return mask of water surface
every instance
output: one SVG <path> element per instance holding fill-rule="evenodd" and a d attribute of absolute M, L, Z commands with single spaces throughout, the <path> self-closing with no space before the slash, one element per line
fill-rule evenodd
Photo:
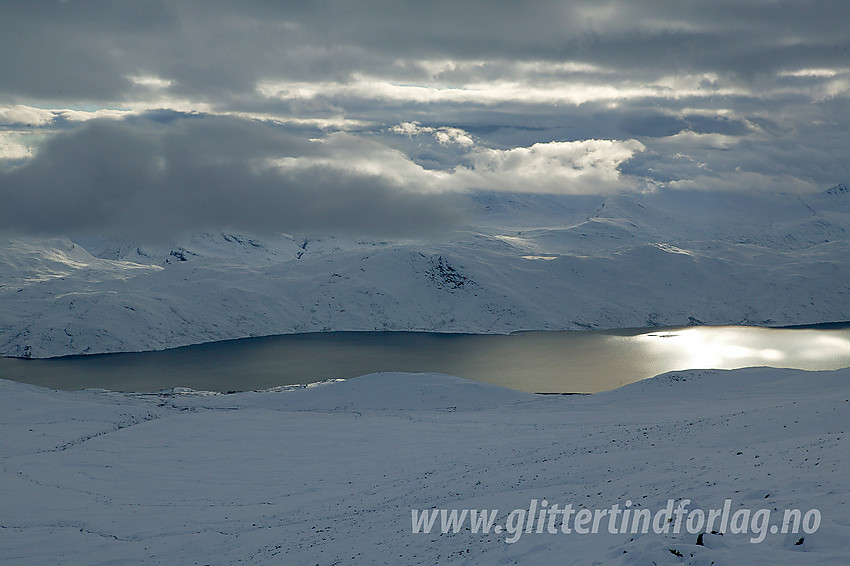
<path fill-rule="evenodd" d="M 814 370 L 850 368 L 850 324 L 830 326 L 780 329 L 736 326 L 633 329 L 598 331 L 538 331 L 501 335 L 485 335 L 403 332 L 339 332 L 286 335 L 223 341 L 151 352 L 87 355 L 35 360 L 0 358 L 0 377 L 60 389 L 72 390 L 91 388 L 144 392 L 174 387 L 219 391 L 243 391 L 336 378 L 348 378 L 379 371 L 437 372 L 493 383 L 529 392 L 588 393 L 611 389 L 668 371 L 704 368 L 730 369 L 755 366 L 787 367 Z"/>

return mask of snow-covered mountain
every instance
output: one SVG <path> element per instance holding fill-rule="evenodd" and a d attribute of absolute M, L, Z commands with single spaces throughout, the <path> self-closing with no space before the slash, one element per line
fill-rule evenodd
<path fill-rule="evenodd" d="M 603 197 L 479 193 L 469 196 L 477 215 L 472 226 L 434 239 L 382 241 L 307 235 L 267 237 L 227 233 L 199 233 L 171 245 L 153 246 L 112 240 L 6 239 L 0 249 L 0 355 L 41 357 L 80 353 L 150 350 L 229 338 L 285 333 L 336 330 L 407 330 L 496 333 L 527 329 L 583 329 L 663 325 L 736 323 L 773 325 L 850 320 L 850 190 L 840 185 L 819 194 L 801 196 L 760 193 L 671 192 Z"/>

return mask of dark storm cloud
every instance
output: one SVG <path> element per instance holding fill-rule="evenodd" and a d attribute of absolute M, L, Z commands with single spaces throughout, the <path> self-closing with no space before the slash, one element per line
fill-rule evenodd
<path fill-rule="evenodd" d="M 687 2 L 654 0 L 496 1 L 370 1 L 210 2 L 198 0 L 120 2 L 114 1 L 7 1 L 0 4 L 0 188 L 4 202 L 0 228 L 53 232 L 110 229 L 149 234 L 206 228 L 225 223 L 266 230 L 420 231 L 456 221 L 454 193 L 468 189 L 592 192 L 686 187 L 731 190 L 818 190 L 850 179 L 850 118 L 850 2 L 781 0 Z M 588 154 L 604 165 L 594 172 L 584 165 Z"/>
<path fill-rule="evenodd" d="M 245 120 L 222 118 L 188 118 L 166 124 L 137 120 L 135 124 L 96 120 L 74 131 L 55 136 L 25 165 L 0 174 L 0 227 L 26 233 L 112 234 L 146 239 L 171 237 L 183 232 L 224 226 L 259 231 L 296 232 L 309 229 L 330 232 L 403 235 L 449 227 L 460 218 L 452 200 L 410 192 L 384 177 L 326 165 L 323 144 L 288 135 L 276 127 Z M 287 170 L 268 165 L 268 159 L 308 159 L 304 166 Z"/>
<path fill-rule="evenodd" d="M 127 75 L 152 74 L 174 81 L 174 90 L 214 99 L 222 93 L 245 91 L 261 79 L 314 80 L 344 80 L 352 73 L 396 73 L 401 80 L 428 76 L 413 63 L 418 59 L 492 60 L 492 73 L 505 73 L 498 61 L 580 61 L 633 77 L 671 73 L 714 72 L 749 79 L 763 73 L 812 65 L 846 65 L 850 43 L 847 32 L 850 4 L 843 1 L 717 1 L 707 2 L 635 1 L 513 2 L 475 1 L 465 2 L 333 1 L 311 2 L 99 2 L 71 0 L 67 2 L 5 1 L 0 9 L 0 74 L 4 92 L 50 100 L 74 95 L 98 100 L 119 98 L 133 89 Z"/>
<path fill-rule="evenodd" d="M 122 3 L 34 1 L 14 0 L 0 4 L 0 49 L 4 55 L 0 59 L 0 93 L 4 95 L 23 96 L 46 100 L 78 99 L 117 100 L 133 86 L 127 77 L 127 63 L 136 59 L 131 50 L 133 43 L 161 42 L 173 33 L 176 23 L 175 17 L 161 3 L 148 1 Z M 141 69 L 141 61 L 132 66 Z"/>

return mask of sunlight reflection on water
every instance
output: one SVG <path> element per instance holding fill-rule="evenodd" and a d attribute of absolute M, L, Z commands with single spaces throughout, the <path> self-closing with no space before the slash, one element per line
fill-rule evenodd
<path fill-rule="evenodd" d="M 61 389 L 101 388 L 125 391 L 150 391 L 179 386 L 200 390 L 239 391 L 357 376 L 382 371 L 433 372 L 454 375 L 532 392 L 587 393 L 609 390 L 669 371 L 692 369 L 730 369 L 759 366 L 822 370 L 850 367 L 850 328 L 816 329 L 774 329 L 753 327 L 727 326 L 597 331 L 533 331 L 502 335 L 443 334 L 411 332 L 339 332 L 270 336 L 195 345 L 163 351 L 80 356 L 39 360 L 0 359 L 0 377 Z"/>
<path fill-rule="evenodd" d="M 632 337 L 647 351 L 645 355 L 664 360 L 669 367 L 667 371 L 702 368 L 725 369 L 734 369 L 746 367 L 765 366 L 813 370 L 838 369 L 847 365 L 850 354 L 850 337 L 846 331 L 830 331 L 806 329 L 776 329 L 752 327 L 692 327 L 664 333 L 652 332 Z"/>

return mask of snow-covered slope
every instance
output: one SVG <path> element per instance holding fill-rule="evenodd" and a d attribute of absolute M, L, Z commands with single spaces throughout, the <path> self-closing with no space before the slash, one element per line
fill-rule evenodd
<path fill-rule="evenodd" d="M 609 198 L 494 194 L 473 194 L 471 202 L 478 215 L 473 226 L 435 240 L 367 241 L 348 238 L 301 236 L 257 237 L 226 233 L 198 234 L 170 246 L 146 246 L 107 240 L 75 242 L 65 239 L 6 240 L 0 248 L 0 355 L 42 357 L 78 353 L 148 350 L 237 337 L 326 330 L 399 330 L 505 332 L 523 329 L 576 329 L 688 324 L 797 324 L 850 319 L 850 193 L 839 186 L 819 195 L 752 195 L 687 192 L 613 196 Z"/>
<path fill-rule="evenodd" d="M 850 421 L 850 370 L 814 372 L 757 368 L 748 370 L 675 372 L 609 392 L 585 396 L 537 396 L 435 374 L 379 374 L 298 389 L 225 395 L 174 391 L 139 396 L 101 391 L 59 392 L 0 380 L 0 560 L 5 564 L 537 564 L 844 565 L 850 548 L 847 426 Z M 551 534 L 530 529 L 509 545 L 505 532 L 471 533 L 468 524 L 456 533 L 440 534 L 439 521 L 431 534 L 412 533 L 411 509 L 496 509 L 495 525 L 507 525 L 509 512 L 543 501 L 594 510 L 632 502 L 634 509 L 662 510 L 669 500 L 690 500 L 688 510 L 712 511 L 731 499 L 731 511 L 770 509 L 769 526 L 780 526 L 784 509 L 817 510 L 822 520 L 814 533 L 766 533 L 758 544 L 752 531 L 736 534 L 729 523 L 723 535 L 687 533 L 609 534 L 606 519 L 599 534 Z"/>

